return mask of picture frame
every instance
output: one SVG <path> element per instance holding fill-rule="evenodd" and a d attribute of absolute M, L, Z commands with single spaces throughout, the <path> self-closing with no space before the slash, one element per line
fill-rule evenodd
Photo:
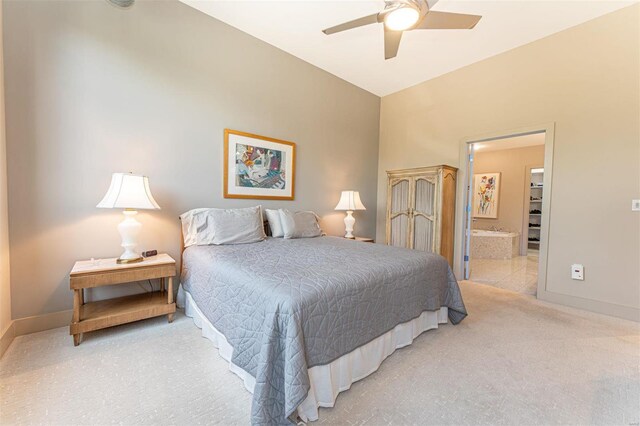
<path fill-rule="evenodd" d="M 473 199 L 472 210 L 474 218 L 498 219 L 499 202 L 501 173 L 497 173 L 488 173 L 474 174 L 473 187 Z"/>
<path fill-rule="evenodd" d="M 293 200 L 295 195 L 295 158 L 296 144 L 292 142 L 230 129 L 224 129 L 224 179 L 223 188 L 224 198 L 287 200 Z"/>

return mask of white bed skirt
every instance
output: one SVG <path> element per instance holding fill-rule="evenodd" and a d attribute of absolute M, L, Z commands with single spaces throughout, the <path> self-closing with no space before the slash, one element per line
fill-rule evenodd
<path fill-rule="evenodd" d="M 305 422 L 318 420 L 318 407 L 333 407 L 339 393 L 349 389 L 353 383 L 364 378 L 377 370 L 383 361 L 397 349 L 411 344 L 416 337 L 425 331 L 437 328 L 439 324 L 448 323 L 448 310 L 446 306 L 437 311 L 425 311 L 417 318 L 399 325 L 381 336 L 326 365 L 312 367 L 308 371 L 311 387 L 307 397 L 298 408 L 298 415 Z M 243 379 L 246 389 L 253 394 L 255 384 L 255 378 L 241 368 L 231 362 L 233 348 L 227 341 L 224 335 L 217 330 L 213 326 L 203 314 L 189 293 L 180 286 L 178 292 L 177 303 L 202 331 L 202 335 L 213 342 L 223 359 L 229 362 L 231 371 Z"/>

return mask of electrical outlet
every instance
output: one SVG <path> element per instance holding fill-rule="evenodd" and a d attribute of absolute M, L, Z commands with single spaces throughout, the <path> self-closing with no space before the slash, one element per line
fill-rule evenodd
<path fill-rule="evenodd" d="M 640 199 L 635 199 L 633 200 L 632 201 L 632 211 L 640 211 Z"/>
<path fill-rule="evenodd" d="M 584 280 L 584 266 L 581 264 L 573 264 L 571 267 L 571 278 L 574 280 Z"/>

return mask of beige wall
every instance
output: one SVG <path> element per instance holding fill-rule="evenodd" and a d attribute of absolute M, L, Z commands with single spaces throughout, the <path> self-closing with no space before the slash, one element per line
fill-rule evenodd
<path fill-rule="evenodd" d="M 179 257 L 179 213 L 195 207 L 212 206 L 225 207 L 257 205 L 316 210 L 329 234 L 344 234 L 343 213 L 333 212 L 342 189 L 358 189 L 369 211 L 357 213 L 356 233 L 366 236 L 374 235 L 380 98 L 176 1 L 139 1 L 129 10 L 119 10 L 105 1 L 46 1 L 5 1 L 5 51 L 7 94 L 7 127 L 13 316 L 17 318 L 71 308 L 72 300 L 67 274 L 76 259 L 118 256 L 121 251 L 116 226 L 122 213 L 94 208 L 108 188 L 111 172 L 132 171 L 150 176 L 151 190 L 163 210 L 139 214 L 143 226 L 142 248 L 155 248 Z M 297 142 L 296 199 L 292 202 L 225 200 L 222 195 L 223 128 L 231 128 Z"/>
<path fill-rule="evenodd" d="M 0 1 L 0 337 L 2 337 L 11 323 L 11 301 L 9 247 L 8 212 L 7 197 L 7 172 L 6 149 L 5 126 L 4 82 L 3 39 L 3 28 L 2 24 L 3 2 Z M 0 356 L 2 351 L 2 347 L 0 347 Z"/>
<path fill-rule="evenodd" d="M 544 165 L 544 145 L 492 151 L 479 151 L 474 154 L 474 174 L 497 172 L 501 173 L 499 194 L 498 215 L 497 219 L 485 219 L 479 218 L 475 219 L 472 228 L 477 229 L 488 229 L 492 227 L 497 227 L 505 230 L 523 233 L 524 226 L 529 225 L 524 223 L 525 195 L 525 182 L 529 182 L 530 178 L 526 172 L 527 166 L 538 167 Z M 528 235 L 524 233 L 524 238 Z"/>
<path fill-rule="evenodd" d="M 378 181 L 378 238 L 384 235 L 385 170 L 440 164 L 460 165 L 460 141 L 480 135 L 546 123 L 555 122 L 555 140 L 547 283 L 548 298 L 591 309 L 639 319 L 640 295 L 640 214 L 631 210 L 631 200 L 640 196 L 640 5 L 635 5 L 383 98 L 381 105 L 380 151 Z M 585 281 L 570 280 L 571 263 L 584 263 Z M 457 242 L 461 239 L 461 224 L 458 223 Z M 463 203 L 458 203 L 459 218 Z"/>

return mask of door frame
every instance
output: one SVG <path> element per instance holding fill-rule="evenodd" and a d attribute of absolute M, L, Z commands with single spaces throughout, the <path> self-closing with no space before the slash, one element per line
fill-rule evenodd
<path fill-rule="evenodd" d="M 538 272 L 537 298 L 543 298 L 546 291 L 550 220 L 552 193 L 553 163 L 555 131 L 555 122 L 546 123 L 518 128 L 492 132 L 463 138 L 460 142 L 459 149 L 459 163 L 458 178 L 457 205 L 462 207 L 456 210 L 456 235 L 455 239 L 457 243 L 454 252 L 454 270 L 459 277 L 464 277 L 464 273 L 467 226 L 467 220 L 471 213 L 467 208 L 467 202 L 469 194 L 470 170 L 469 152 L 471 144 L 498 140 L 539 133 L 545 133 L 545 145 L 544 166 L 545 172 L 543 180 L 543 185 L 545 189 L 545 194 L 542 205 L 541 238 Z"/>

